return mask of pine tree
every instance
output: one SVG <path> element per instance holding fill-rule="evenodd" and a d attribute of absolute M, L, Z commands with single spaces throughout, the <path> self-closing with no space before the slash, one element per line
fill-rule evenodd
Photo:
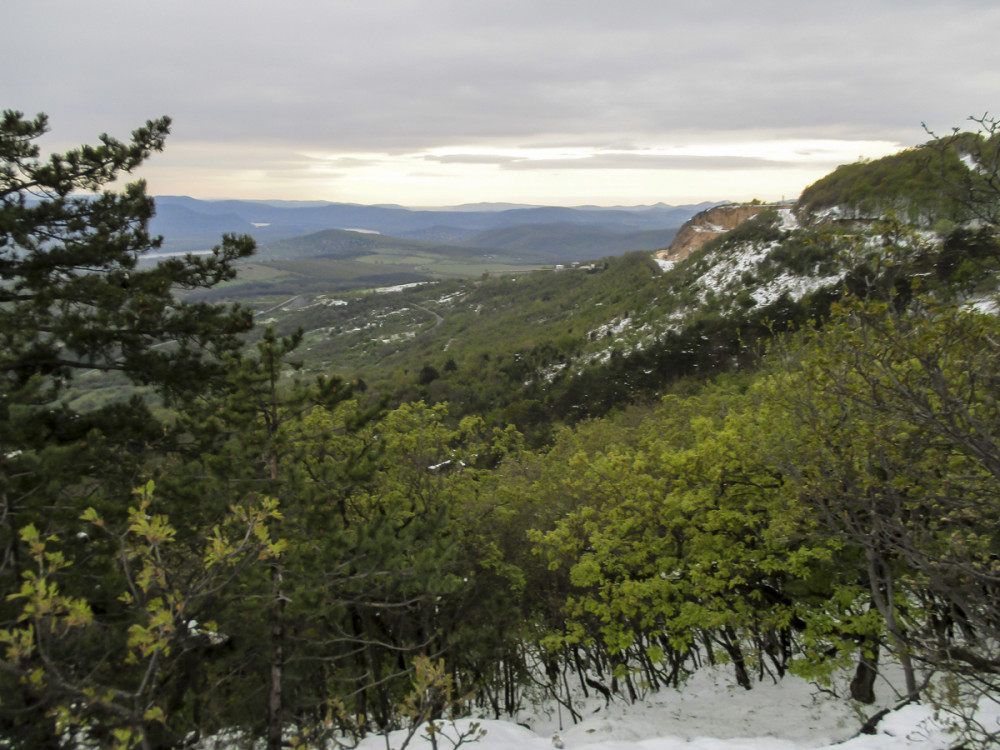
<path fill-rule="evenodd" d="M 36 141 L 48 128 L 44 114 L 30 120 L 8 110 L 0 123 L 0 448 L 3 464 L 0 472 L 5 524 L 12 526 L 29 502 L 39 509 L 45 481 L 89 473 L 97 450 L 128 449 L 100 465 L 103 471 L 116 464 L 119 475 L 136 462 L 128 458 L 162 434 L 143 400 L 117 401 L 92 410 L 70 407 L 67 390 L 84 374 L 117 373 L 134 386 L 150 386 L 169 403 L 201 390 L 222 374 L 223 355 L 238 346 L 238 335 L 252 324 L 247 310 L 178 300 L 177 291 L 209 288 L 236 275 L 233 262 L 254 252 L 252 239 L 228 237 L 206 257 L 170 257 L 151 265 L 140 261 L 161 242 L 146 231 L 154 206 L 141 181 L 126 185 L 120 193 L 105 189 L 119 174 L 133 171 L 153 152 L 162 150 L 170 119 L 153 120 L 135 131 L 129 144 L 102 134 L 99 144 L 42 159 Z"/>
<path fill-rule="evenodd" d="M 60 540 L 67 559 L 88 559 L 88 566 L 67 565 L 58 575 L 67 597 L 82 592 L 108 598 L 91 603 L 97 613 L 116 609 L 115 595 L 99 585 L 113 566 L 112 552 L 80 532 L 80 513 L 91 506 L 111 525 L 125 522 L 131 489 L 142 485 L 142 462 L 167 439 L 165 429 L 139 391 L 144 389 L 170 405 L 186 400 L 220 380 L 226 355 L 239 345 L 239 335 L 252 324 L 248 310 L 179 299 L 177 293 L 210 288 L 235 276 L 234 262 L 254 252 L 251 238 L 227 236 L 209 255 L 149 259 L 161 242 L 146 229 L 155 207 L 141 180 L 114 191 L 108 187 L 121 175 L 128 175 L 163 146 L 171 123 L 165 116 L 135 130 L 127 143 L 102 134 L 99 143 L 43 158 L 37 141 L 49 128 L 45 114 L 27 120 L 20 112 L 6 111 L 0 120 L 0 588 L 16 591 L 33 565 L 34 547 L 25 535 Z M 58 696 L 30 691 L 19 681 L 30 661 L 13 664 L 5 654 L 0 673 L 0 726 L 9 738 L 35 747 L 59 742 L 47 713 Z M 89 408 L 71 398 L 80 381 L 94 379 L 129 386 L 133 396 Z M 0 601 L 0 628 L 10 628 L 21 612 L 19 602 Z"/>

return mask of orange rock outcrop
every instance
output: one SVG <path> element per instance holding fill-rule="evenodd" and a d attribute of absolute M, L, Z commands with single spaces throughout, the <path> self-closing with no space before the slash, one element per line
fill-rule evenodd
<path fill-rule="evenodd" d="M 708 209 L 694 216 L 683 225 L 668 248 L 654 253 L 655 258 L 675 262 L 685 260 L 688 256 L 707 242 L 733 229 L 741 223 L 765 210 L 772 209 L 777 206 L 766 204 L 726 204 Z"/>

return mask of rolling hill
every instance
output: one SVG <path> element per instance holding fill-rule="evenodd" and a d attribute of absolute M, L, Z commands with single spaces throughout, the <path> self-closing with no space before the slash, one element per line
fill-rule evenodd
<path fill-rule="evenodd" d="M 254 201 L 204 201 L 182 196 L 161 196 L 156 198 L 157 213 L 149 225 L 154 234 L 164 235 L 164 252 L 205 250 L 217 243 L 220 235 L 227 232 L 250 234 L 262 245 L 330 229 L 360 230 L 407 239 L 448 244 L 463 244 L 485 231 L 529 225 L 561 225 L 590 228 L 625 234 L 657 230 L 675 229 L 710 204 L 677 207 L 662 205 L 628 208 L 501 207 L 497 208 L 465 207 L 454 209 L 410 209 L 398 206 L 371 206 L 331 203 L 310 204 Z"/>

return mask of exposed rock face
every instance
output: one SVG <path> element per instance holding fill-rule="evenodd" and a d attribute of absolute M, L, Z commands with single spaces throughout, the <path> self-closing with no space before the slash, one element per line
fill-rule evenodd
<path fill-rule="evenodd" d="M 733 229 L 741 223 L 765 210 L 779 208 L 775 205 L 763 204 L 728 204 L 711 208 L 694 216 L 683 225 L 668 248 L 653 254 L 657 259 L 675 262 L 684 260 L 693 252 L 709 241 Z"/>

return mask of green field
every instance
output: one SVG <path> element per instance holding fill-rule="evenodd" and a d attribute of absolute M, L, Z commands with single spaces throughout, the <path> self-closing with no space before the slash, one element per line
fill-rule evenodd
<path fill-rule="evenodd" d="M 312 257 L 289 260 L 254 260 L 240 264 L 237 278 L 216 288 L 209 296 L 214 299 L 238 299 L 258 309 L 265 308 L 279 298 L 300 294 L 339 293 L 447 278 L 480 278 L 484 273 L 501 274 L 540 269 L 542 265 L 512 262 L 511 258 L 483 254 L 478 257 L 461 257 L 456 254 L 387 247 L 382 251 L 366 250 L 364 255 L 351 258 Z"/>

